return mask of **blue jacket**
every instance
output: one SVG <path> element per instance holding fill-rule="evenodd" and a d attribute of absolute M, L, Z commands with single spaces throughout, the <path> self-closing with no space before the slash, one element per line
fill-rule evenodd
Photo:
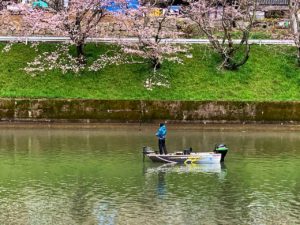
<path fill-rule="evenodd" d="M 164 125 L 160 127 L 156 133 L 156 136 L 160 139 L 165 139 L 166 138 L 167 130 L 165 125 Z"/>

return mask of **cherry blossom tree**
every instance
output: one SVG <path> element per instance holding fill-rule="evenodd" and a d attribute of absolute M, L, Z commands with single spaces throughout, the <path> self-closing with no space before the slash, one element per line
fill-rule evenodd
<path fill-rule="evenodd" d="M 0 7 L 0 29 L 1 29 L 0 31 L 1 35 L 4 31 L 5 29 L 6 31 L 8 27 L 12 25 L 11 24 L 9 20 L 10 14 L 8 10 L 3 6 L 1 9 Z"/>
<path fill-rule="evenodd" d="M 96 28 L 100 26 L 102 19 L 107 16 L 117 18 L 118 14 L 116 11 L 113 15 L 107 10 L 112 4 L 121 9 L 126 4 L 126 0 L 87 0 L 83 1 L 79 0 L 70 0 L 67 7 L 61 9 L 56 11 L 48 11 L 41 9 L 28 9 L 24 17 L 24 23 L 28 31 L 25 35 L 34 34 L 50 33 L 59 36 L 67 36 L 70 38 L 70 42 L 63 46 L 59 45 L 57 47 L 53 52 L 45 52 L 37 56 L 33 61 L 28 63 L 28 65 L 25 69 L 26 72 L 34 76 L 47 70 L 59 69 L 64 73 L 69 72 L 78 73 L 85 69 L 92 71 L 96 71 L 101 69 L 110 64 L 120 64 L 121 58 L 124 62 L 127 60 L 115 55 L 111 54 L 107 55 L 102 55 L 91 64 L 87 65 L 87 60 L 84 48 L 86 43 L 87 38 L 99 35 L 99 29 Z M 71 54 L 69 49 L 70 45 L 74 45 L 76 49 L 76 58 Z"/>
<path fill-rule="evenodd" d="M 4 10 L 5 8 L 6 10 L 7 5 L 11 4 L 12 3 L 14 2 L 10 0 L 0 0 L 0 11 Z"/>
<path fill-rule="evenodd" d="M 37 33 L 50 32 L 56 35 L 68 36 L 73 44 L 76 45 L 77 57 L 80 62 L 84 62 L 85 53 L 84 52 L 84 48 L 87 38 L 95 35 L 95 34 L 100 31 L 95 28 L 100 25 L 100 23 L 104 17 L 110 13 L 106 10 L 108 6 L 109 7 L 112 1 L 108 0 L 70 0 L 67 7 L 54 12 L 49 12 L 39 9 L 31 10 L 27 12 L 24 18 L 25 24 L 26 22 L 26 27 L 30 27 L 30 33 Z M 123 0 L 117 0 L 118 4 L 122 4 Z"/>
<path fill-rule="evenodd" d="M 5 2 L 2 0 L 0 0 L 0 11 L 4 9 L 3 8 L 5 7 Z"/>
<path fill-rule="evenodd" d="M 290 1 L 289 12 L 291 28 L 291 31 L 293 35 L 295 43 L 297 50 L 297 63 L 300 67 L 300 21 L 299 17 L 300 13 L 300 0 L 292 0 Z"/>
<path fill-rule="evenodd" d="M 16 18 L 18 14 L 21 14 L 26 7 L 24 5 L 14 3 L 17 1 L 9 1 L 11 0 L 4 1 L 0 0 L 0 4 L 2 4 L 2 7 L 0 7 L 0 34 L 3 35 L 12 35 L 18 32 L 18 31 L 21 27 L 20 22 Z M 11 51 L 10 50 L 15 41 L 11 41 L 6 43 L 5 47 L 0 51 L 5 52 Z"/>
<path fill-rule="evenodd" d="M 170 25 L 172 20 L 173 21 L 177 19 L 168 15 L 168 7 L 165 11 L 165 13 L 158 9 L 153 8 L 153 5 L 148 5 L 136 10 L 131 10 L 127 11 L 125 18 L 121 20 L 125 25 L 127 29 L 127 36 L 131 36 L 138 39 L 136 42 L 123 41 L 120 43 L 121 47 L 125 53 L 138 56 L 149 62 L 152 69 L 152 77 L 147 80 L 149 86 L 151 86 L 157 77 L 166 77 L 158 72 L 164 61 L 170 61 L 178 63 L 182 63 L 182 59 L 178 56 L 188 50 L 184 45 L 177 45 L 167 42 L 166 39 L 173 39 L 178 38 L 179 34 L 176 29 Z M 169 6 L 173 3 L 169 1 Z"/>
<path fill-rule="evenodd" d="M 77 74 L 84 70 L 92 71 L 96 72 L 110 65 L 118 65 L 128 63 L 132 63 L 125 58 L 121 53 L 109 54 L 109 50 L 106 54 L 101 55 L 89 65 L 77 62 L 79 61 L 69 53 L 69 47 L 68 43 L 63 45 L 59 45 L 54 51 L 46 52 L 37 55 L 37 56 L 32 62 L 28 62 L 26 67 L 24 68 L 25 72 L 31 75 L 31 76 L 35 76 L 39 74 L 47 71 L 51 71 L 55 69 L 59 70 L 64 74 L 68 72 L 73 72 L 71 73 Z M 35 45 L 30 46 L 38 51 Z"/>
<path fill-rule="evenodd" d="M 249 57 L 250 51 L 250 46 L 248 42 L 249 36 L 255 16 L 256 0 L 192 0 L 189 5 L 185 10 L 187 15 L 196 23 L 199 29 L 209 40 L 212 47 L 221 57 L 223 61 L 221 67 L 225 69 L 234 70 L 246 63 Z M 234 34 L 238 34 L 239 32 L 241 35 L 240 41 L 237 45 L 233 41 Z"/>

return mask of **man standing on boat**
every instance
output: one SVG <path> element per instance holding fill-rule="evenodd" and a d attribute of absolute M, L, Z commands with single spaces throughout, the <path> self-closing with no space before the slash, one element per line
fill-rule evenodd
<path fill-rule="evenodd" d="M 167 131 L 166 127 L 164 123 L 160 123 L 160 126 L 156 133 L 156 135 L 158 138 L 158 142 L 159 150 L 160 154 L 167 154 L 167 150 L 166 147 L 165 142 Z"/>

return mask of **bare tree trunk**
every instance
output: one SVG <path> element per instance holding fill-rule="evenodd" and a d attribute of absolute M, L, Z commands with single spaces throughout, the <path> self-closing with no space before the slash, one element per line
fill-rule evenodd
<path fill-rule="evenodd" d="M 86 60 L 84 50 L 84 44 L 80 43 L 81 44 L 76 45 L 76 55 L 77 57 L 78 63 L 83 64 L 87 63 L 86 62 Z"/>
<path fill-rule="evenodd" d="M 75 45 L 76 43 L 76 50 L 78 62 L 84 64 L 85 62 L 84 45 L 85 41 L 85 37 L 83 31 L 82 33 L 82 29 L 81 25 L 82 19 L 80 14 L 77 14 L 76 16 L 74 29 L 72 34 L 73 34 Z"/>
<path fill-rule="evenodd" d="M 77 53 L 77 57 L 79 58 L 84 57 L 84 45 L 82 44 L 80 44 L 76 46 Z"/>
<path fill-rule="evenodd" d="M 152 66 L 154 74 L 158 71 L 156 70 L 159 70 L 161 67 L 161 63 L 159 59 L 158 58 L 154 58 L 153 60 L 152 58 Z"/>

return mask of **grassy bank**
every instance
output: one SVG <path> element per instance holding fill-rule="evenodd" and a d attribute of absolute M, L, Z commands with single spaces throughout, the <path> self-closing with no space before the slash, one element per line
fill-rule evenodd
<path fill-rule="evenodd" d="M 171 88 L 157 87 L 150 91 L 146 90 L 143 85 L 145 80 L 149 74 L 149 68 L 147 64 L 138 64 L 110 66 L 99 72 L 84 72 L 80 75 L 68 74 L 63 75 L 59 71 L 49 72 L 32 78 L 22 70 L 38 53 L 28 46 L 21 44 L 14 45 L 11 51 L 7 53 L 1 53 L 4 44 L 0 44 L 0 97 L 63 98 L 121 99 L 151 99 L 174 100 L 242 100 L 265 101 L 283 101 L 300 100 L 300 69 L 295 66 L 294 56 L 295 52 L 292 47 L 280 46 L 253 46 L 250 58 L 246 65 L 236 71 L 222 71 L 217 68 L 219 61 L 218 56 L 211 52 L 207 46 L 194 46 L 193 58 L 185 59 L 184 65 L 168 63 L 163 65 L 162 73 L 168 76 Z M 89 59 L 94 58 L 112 46 L 104 45 L 91 45 L 86 46 Z M 42 44 L 39 48 L 40 53 L 54 48 L 53 44 Z"/>

